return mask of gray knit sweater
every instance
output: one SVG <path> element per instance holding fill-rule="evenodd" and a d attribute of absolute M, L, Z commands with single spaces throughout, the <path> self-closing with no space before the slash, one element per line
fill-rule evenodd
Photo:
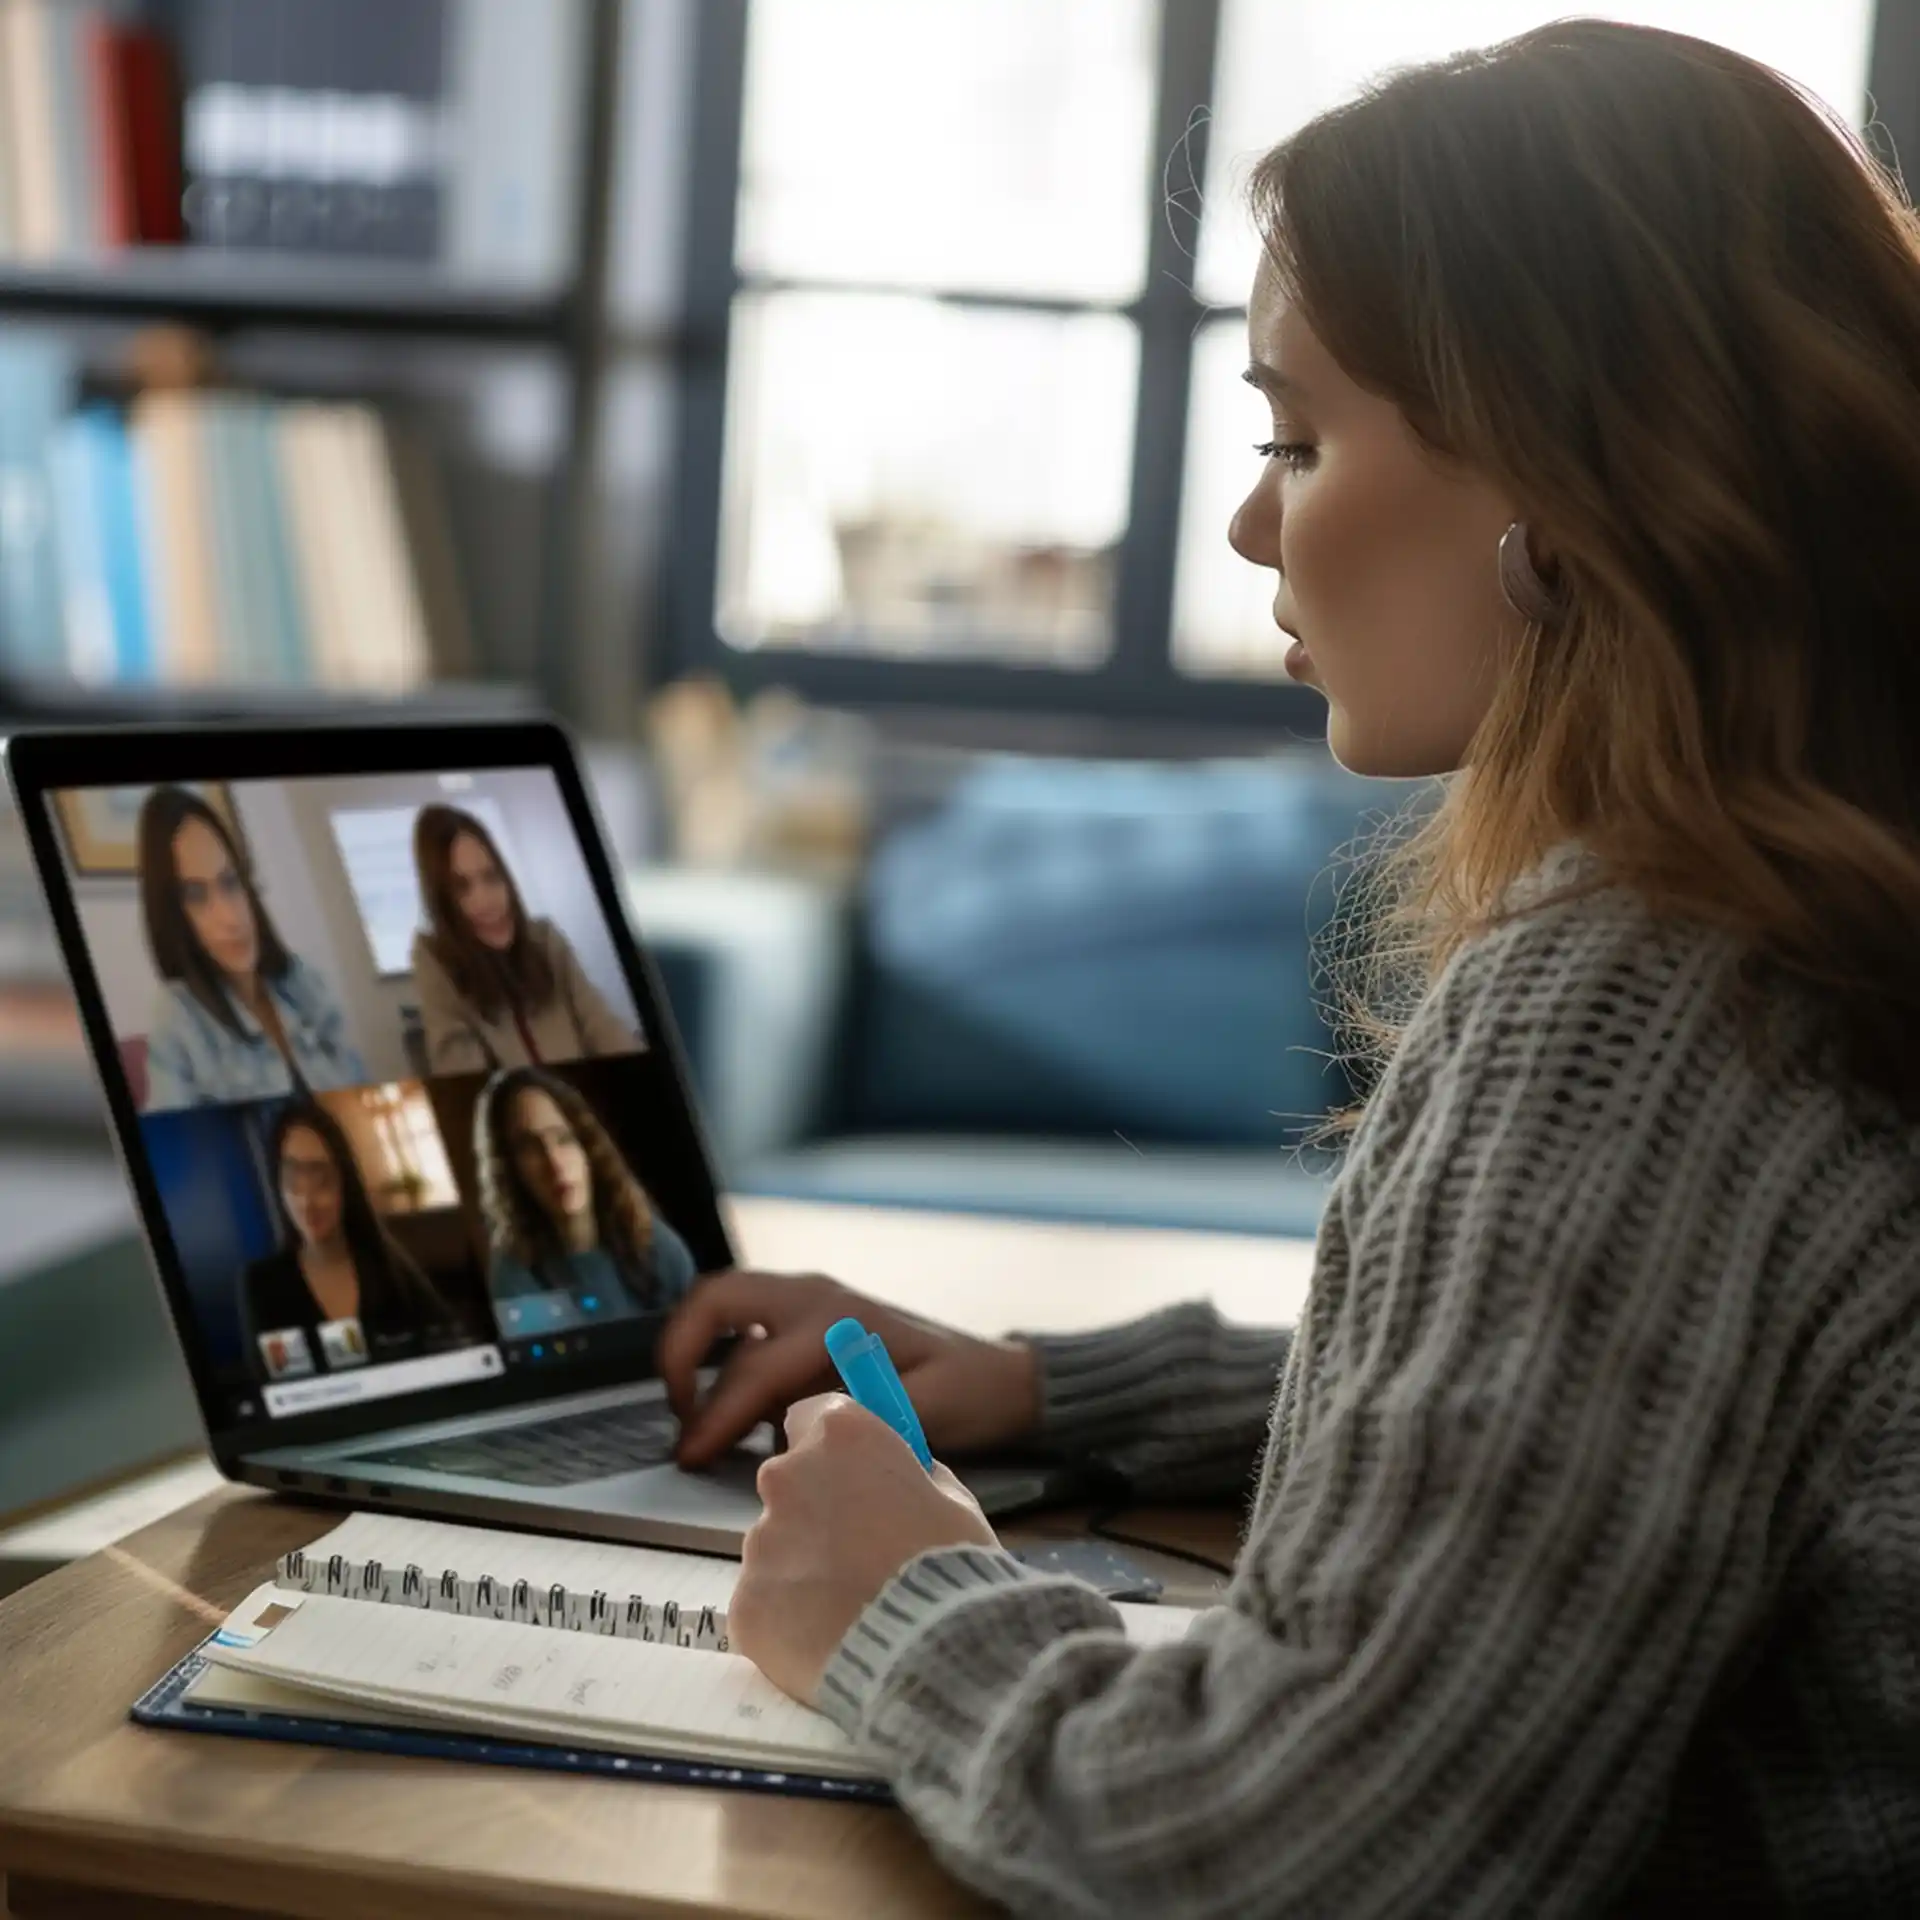
<path fill-rule="evenodd" d="M 1650 918 L 1618 891 L 1541 910 L 1462 949 L 1425 1001 L 1371 1104 L 1328 1202 L 1309 1301 L 1294 1336 L 1230 1329 L 1201 1307 L 1041 1347 L 1049 1435 L 1128 1470 L 1146 1497 L 1245 1490 L 1265 1440 L 1246 1538 L 1229 1594 L 1176 1645 L 1133 1650 L 1093 1590 L 978 1549 L 943 1549 L 911 1561 L 866 1611 L 831 1661 L 819 1702 L 883 1764 L 904 1806 L 954 1872 L 1024 1915 L 1308 1917 L 1840 1914 L 1851 1920 L 1920 1913 L 1920 1152 L 1913 1132 L 1801 1070 L 1763 1064 L 1741 1046 L 1730 999 L 1737 951 L 1727 936 Z"/>

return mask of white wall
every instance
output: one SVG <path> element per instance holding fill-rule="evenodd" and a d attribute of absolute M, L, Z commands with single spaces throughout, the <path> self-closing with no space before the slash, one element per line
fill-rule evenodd
<path fill-rule="evenodd" d="M 362 1055 L 370 1080 L 383 1081 L 406 1077 L 408 1071 L 397 1019 L 383 1018 L 385 1011 L 355 992 L 354 944 L 333 908 L 324 867 L 313 862 L 290 782 L 236 784 L 233 794 L 248 835 L 256 879 L 284 945 L 324 973 L 341 1003 L 350 1037 Z"/>
<path fill-rule="evenodd" d="M 333 975 L 351 1031 L 359 1038 L 370 1076 L 381 1081 L 410 1077 L 402 1039 L 401 1005 L 408 999 L 407 983 L 380 980 L 358 921 L 357 909 L 328 826 L 328 813 L 340 793 L 372 782 L 337 780 L 312 780 L 278 784 L 275 791 L 286 811 L 290 841 L 309 875 L 320 910 L 332 929 L 338 966 Z"/>
<path fill-rule="evenodd" d="M 149 1031 L 157 984 L 148 949 L 133 879 L 77 879 L 76 904 L 113 1031 L 119 1039 L 145 1035 Z"/>

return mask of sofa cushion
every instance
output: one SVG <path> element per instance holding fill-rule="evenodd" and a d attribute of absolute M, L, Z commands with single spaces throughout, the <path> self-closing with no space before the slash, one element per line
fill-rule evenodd
<path fill-rule="evenodd" d="M 625 874 L 628 903 L 666 992 L 700 1102 L 708 1137 L 724 1177 L 762 1153 L 812 1131 L 832 1082 L 848 965 L 848 907 L 844 888 L 798 876 L 636 865 Z"/>
<path fill-rule="evenodd" d="M 1130 1141 L 1284 1147 L 1349 1091 L 1315 1001 L 1308 944 L 1334 902 L 1330 860 L 1383 802 L 1380 787 L 1343 772 L 1321 748 L 1259 760 L 1174 765 L 1007 759 L 984 762 L 934 815 L 896 830 L 877 851 L 866 880 L 863 947 L 847 1123 L 852 1131 L 904 1128 L 1076 1135 Z"/>

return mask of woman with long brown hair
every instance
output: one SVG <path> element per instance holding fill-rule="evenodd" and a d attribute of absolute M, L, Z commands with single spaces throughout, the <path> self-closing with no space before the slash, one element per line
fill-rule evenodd
<path fill-rule="evenodd" d="M 503 1338 L 660 1311 L 683 1297 L 697 1272 L 690 1248 L 656 1210 L 586 1098 L 568 1082 L 535 1067 L 497 1073 L 482 1091 L 474 1122 L 483 1214 L 491 1244 L 490 1289 Z"/>
<path fill-rule="evenodd" d="M 338 1371 L 413 1356 L 465 1340 L 457 1315 L 410 1255 L 387 1233 L 369 1196 L 345 1133 L 334 1115 L 316 1101 L 293 1101 L 277 1113 L 267 1143 L 268 1174 L 282 1225 L 278 1249 L 247 1268 L 240 1298 L 247 1361 L 262 1382 L 295 1373 Z"/>
<path fill-rule="evenodd" d="M 228 819 L 197 793 L 175 784 L 153 788 L 141 805 L 137 839 L 142 919 L 159 987 L 146 1041 L 146 1111 L 270 1097 L 357 1084 L 366 1074 L 335 993 L 320 970 L 285 946 Z"/>
<path fill-rule="evenodd" d="M 1855 139 L 1774 72 L 1700 40 L 1580 20 L 1387 79 L 1267 154 L 1252 182 L 1265 251 L 1249 307 L 1250 370 L 1274 423 L 1231 541 L 1273 576 L 1290 673 L 1325 696 L 1336 758 L 1366 775 L 1440 780 L 1441 803 L 1375 866 L 1355 1028 L 1373 1068 L 1321 1226 L 1309 1306 L 1293 1335 L 1225 1326 L 1202 1305 L 1079 1338 L 967 1341 L 816 1280 L 726 1274 L 698 1287 L 661 1349 L 690 1465 L 826 1381 L 820 1334 L 850 1309 L 888 1340 L 937 1449 L 1034 1444 L 1096 1464 L 1136 1499 L 1253 1497 L 1232 1586 L 1177 1644 L 1133 1647 L 1098 1594 L 1009 1559 L 955 1479 L 921 1472 L 886 1426 L 831 1395 L 792 1407 L 729 1614 L 732 1641 L 873 1755 L 945 1863 L 1023 1915 L 1904 1914 L 1920 1910 L 1920 421 L 1920 220 Z M 715 1333 L 751 1331 L 699 1404 L 693 1372 Z"/>
<path fill-rule="evenodd" d="M 422 808 L 415 822 L 414 849 L 420 888 L 429 924 L 415 939 L 412 957 L 430 1073 L 446 1074 L 636 1052 L 642 1043 L 587 976 L 565 935 L 551 921 L 528 915 L 512 874 L 485 822 L 466 810 L 438 803 Z"/>

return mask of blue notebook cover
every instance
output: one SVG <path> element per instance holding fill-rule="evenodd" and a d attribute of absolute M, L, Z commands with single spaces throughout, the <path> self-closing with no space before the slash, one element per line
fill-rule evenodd
<path fill-rule="evenodd" d="M 349 1722 L 194 1704 L 183 1697 L 206 1663 L 197 1650 L 181 1660 L 134 1704 L 129 1715 L 137 1724 L 164 1729 L 207 1732 L 389 1755 L 444 1759 L 654 1782 L 758 1791 L 867 1804 L 893 1804 L 893 1796 L 884 1783 L 617 1754 L 598 1749 L 525 1743 L 452 1730 L 436 1733 L 361 1725 Z"/>

